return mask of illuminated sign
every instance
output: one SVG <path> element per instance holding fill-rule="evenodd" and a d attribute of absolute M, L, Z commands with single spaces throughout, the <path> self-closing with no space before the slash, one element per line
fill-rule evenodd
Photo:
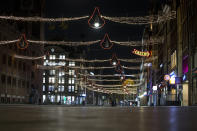
<path fill-rule="evenodd" d="M 170 80 L 170 76 L 169 75 L 165 75 L 164 78 L 165 81 L 169 81 Z"/>
<path fill-rule="evenodd" d="M 170 81 L 169 81 L 171 85 L 174 85 L 175 83 L 175 79 L 176 75 L 174 71 L 171 73 L 170 74 Z"/>
<path fill-rule="evenodd" d="M 157 86 L 153 86 L 153 91 L 157 91 Z"/>
<path fill-rule="evenodd" d="M 140 56 L 149 57 L 152 55 L 152 52 L 150 51 L 143 52 L 135 49 L 132 51 L 132 53 Z"/>
<path fill-rule="evenodd" d="M 173 69 L 177 64 L 176 51 L 176 49 L 173 54 L 171 56 L 171 69 Z"/>

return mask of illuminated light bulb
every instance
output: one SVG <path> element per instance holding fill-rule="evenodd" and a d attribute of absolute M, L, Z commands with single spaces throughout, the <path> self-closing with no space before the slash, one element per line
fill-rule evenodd
<path fill-rule="evenodd" d="M 104 44 L 105 48 L 109 48 L 110 45 L 108 41 L 107 40 Z"/>
<path fill-rule="evenodd" d="M 94 27 L 97 28 L 101 27 L 100 26 L 100 25 L 97 21 L 95 24 L 94 22 Z"/>
<path fill-rule="evenodd" d="M 113 66 L 116 66 L 117 64 L 116 60 L 115 62 L 114 60 L 112 63 Z"/>

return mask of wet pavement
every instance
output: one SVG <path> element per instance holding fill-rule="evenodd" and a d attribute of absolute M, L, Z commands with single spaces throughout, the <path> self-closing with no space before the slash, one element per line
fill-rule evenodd
<path fill-rule="evenodd" d="M 20 105 L 0 105 L 0 131 L 197 131 L 197 107 L 142 107 L 138 108 L 130 107 L 82 107 L 74 107 L 54 106 Z"/>

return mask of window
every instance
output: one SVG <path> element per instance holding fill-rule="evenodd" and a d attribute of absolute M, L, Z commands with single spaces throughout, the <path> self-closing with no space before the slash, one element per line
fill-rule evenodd
<path fill-rule="evenodd" d="M 43 83 L 45 83 L 45 77 L 43 77 Z"/>
<path fill-rule="evenodd" d="M 11 77 L 9 75 L 7 79 L 7 84 L 10 85 L 11 85 Z"/>
<path fill-rule="evenodd" d="M 72 86 L 72 92 L 74 92 L 75 88 L 75 86 Z"/>
<path fill-rule="evenodd" d="M 50 75 L 55 75 L 55 70 L 50 70 Z"/>
<path fill-rule="evenodd" d="M 59 92 L 64 92 L 64 86 L 62 85 L 63 86 L 59 86 L 58 89 Z"/>
<path fill-rule="evenodd" d="M 63 59 L 64 60 L 65 59 L 65 55 L 61 55 L 60 54 L 59 59 Z"/>
<path fill-rule="evenodd" d="M 72 86 L 68 86 L 68 92 L 71 92 L 72 90 Z"/>
<path fill-rule="evenodd" d="M 3 76 L 2 74 L 1 79 L 2 84 L 5 84 L 6 80 L 6 76 L 4 74 Z"/>
<path fill-rule="evenodd" d="M 49 59 L 51 60 L 55 60 L 56 58 L 56 56 L 54 55 L 50 55 Z"/>
<path fill-rule="evenodd" d="M 49 63 L 48 62 L 50 61 L 46 60 L 44 61 L 44 65 L 48 65 Z"/>
<path fill-rule="evenodd" d="M 43 91 L 46 91 L 45 86 L 44 84 L 43 87 Z"/>
<path fill-rule="evenodd" d="M 69 62 L 69 66 L 75 66 L 75 62 Z"/>
<path fill-rule="evenodd" d="M 59 62 L 60 67 L 61 66 L 65 66 L 66 63 L 64 62 Z"/>
<path fill-rule="evenodd" d="M 45 72 L 43 72 L 43 76 L 45 76 Z"/>
<path fill-rule="evenodd" d="M 2 59 L 2 63 L 5 64 L 7 63 L 7 56 L 4 54 Z"/>
<path fill-rule="evenodd" d="M 10 56 L 8 56 L 8 66 L 12 66 L 12 57 Z"/>
<path fill-rule="evenodd" d="M 65 74 L 65 72 L 59 72 L 59 76 L 64 76 Z"/>
<path fill-rule="evenodd" d="M 75 88 L 75 86 L 68 86 L 68 92 L 74 92 Z"/>
<path fill-rule="evenodd" d="M 55 77 L 49 77 L 49 83 L 55 83 Z"/>
<path fill-rule="evenodd" d="M 65 79 L 63 78 L 59 78 L 59 84 L 62 84 L 60 83 L 64 84 L 65 83 Z"/>
<path fill-rule="evenodd" d="M 69 75 L 75 75 L 75 70 L 69 70 Z"/>
<path fill-rule="evenodd" d="M 49 91 L 54 91 L 54 86 L 52 85 L 49 86 Z"/>
<path fill-rule="evenodd" d="M 75 84 L 75 82 L 74 78 L 69 78 L 69 79 L 68 83 L 71 84 Z"/>
<path fill-rule="evenodd" d="M 44 61 L 46 59 L 46 55 L 44 55 Z"/>
<path fill-rule="evenodd" d="M 12 84 L 15 88 L 16 86 L 16 78 L 13 78 L 13 83 Z"/>

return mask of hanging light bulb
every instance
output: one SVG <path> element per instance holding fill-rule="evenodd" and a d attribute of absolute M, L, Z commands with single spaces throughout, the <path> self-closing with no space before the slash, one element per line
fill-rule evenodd
<path fill-rule="evenodd" d="M 94 27 L 97 29 L 100 27 L 99 18 L 97 15 L 94 22 Z"/>
<path fill-rule="evenodd" d="M 113 54 L 112 57 L 111 62 L 112 66 L 117 66 L 119 63 L 118 58 L 117 60 L 116 54 Z"/>
<path fill-rule="evenodd" d="M 89 26 L 96 29 L 99 29 L 103 27 L 105 23 L 105 20 L 102 18 L 98 7 L 96 7 L 93 12 L 88 21 Z"/>
<path fill-rule="evenodd" d="M 110 39 L 107 33 L 106 33 L 104 37 L 100 43 L 100 46 L 104 49 L 111 49 L 113 46 L 113 44 Z"/>

